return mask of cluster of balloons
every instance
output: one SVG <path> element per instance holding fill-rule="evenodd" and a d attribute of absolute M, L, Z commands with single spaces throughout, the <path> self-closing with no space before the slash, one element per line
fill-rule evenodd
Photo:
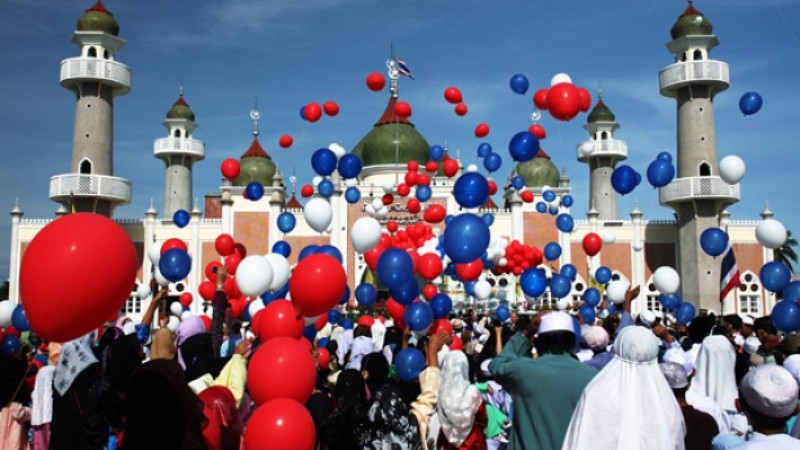
<path fill-rule="evenodd" d="M 327 101 L 321 106 L 319 103 L 311 102 L 301 107 L 300 112 L 300 116 L 303 120 L 314 123 L 318 121 L 322 116 L 323 112 L 327 115 L 332 117 L 337 115 L 339 112 L 339 107 L 337 103 L 333 101 Z"/>
<path fill-rule="evenodd" d="M 488 172 L 493 172 L 499 169 L 502 164 L 502 160 L 501 156 L 497 153 L 493 152 L 492 146 L 488 143 L 484 142 L 478 146 L 478 157 L 482 159 L 484 167 Z"/>
<path fill-rule="evenodd" d="M 463 97 L 461 91 L 457 88 L 452 86 L 445 89 L 444 93 L 444 97 L 447 102 L 454 105 L 454 110 L 455 114 L 459 116 L 463 116 L 467 114 L 468 110 L 467 105 L 463 101 Z"/>
<path fill-rule="evenodd" d="M 505 251 L 503 257 L 499 261 L 494 271 L 496 274 L 509 273 L 519 276 L 523 271 L 533 267 L 536 267 L 543 263 L 544 255 L 542 251 L 535 246 L 531 246 L 521 243 L 517 240 L 513 240 L 505 247 Z"/>
<path fill-rule="evenodd" d="M 587 112 L 591 104 L 591 94 L 584 88 L 573 85 L 570 76 L 564 73 L 557 73 L 551 80 L 551 87 L 548 89 L 541 89 L 536 92 L 533 97 L 533 101 L 536 107 L 543 110 L 548 110 L 555 119 L 562 121 L 568 121 L 575 117 L 580 112 Z"/>
<path fill-rule="evenodd" d="M 675 169 L 672 163 L 672 158 L 670 154 L 666 152 L 662 152 L 658 154 L 657 158 L 648 165 L 647 172 L 647 179 L 652 186 L 659 188 L 666 186 L 672 181 L 675 175 Z"/>

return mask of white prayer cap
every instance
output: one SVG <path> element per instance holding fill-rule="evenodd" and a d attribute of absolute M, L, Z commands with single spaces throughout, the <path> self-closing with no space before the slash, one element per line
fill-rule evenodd
<path fill-rule="evenodd" d="M 663 362 L 659 366 L 671 389 L 679 389 L 687 387 L 689 383 L 688 378 L 682 365 L 674 362 Z"/>
<path fill-rule="evenodd" d="M 734 336 L 733 341 L 734 345 L 738 347 L 743 347 L 745 343 L 745 338 L 742 336 L 737 334 L 737 335 Z"/>
<path fill-rule="evenodd" d="M 648 310 L 644 310 L 639 314 L 639 318 L 643 325 L 650 327 L 652 326 L 656 319 L 655 315 L 652 311 Z"/>
<path fill-rule="evenodd" d="M 790 373 L 796 380 L 800 385 L 800 354 L 794 354 L 786 358 L 783 363 L 783 367 L 790 372 Z"/>
<path fill-rule="evenodd" d="M 798 398 L 798 384 L 789 371 L 778 365 L 769 364 L 756 367 L 748 372 L 742 380 L 739 389 L 741 396 L 748 406 L 762 414 L 775 418 L 782 418 L 790 416 L 796 409 Z"/>
<path fill-rule="evenodd" d="M 489 367 L 490 362 L 491 364 L 492 358 L 488 358 L 480 364 L 480 368 L 482 375 L 488 378 L 492 376 Z"/>
<path fill-rule="evenodd" d="M 752 354 L 756 353 L 761 345 L 761 342 L 759 338 L 754 336 L 749 336 L 745 341 L 744 347 L 747 354 Z"/>
<path fill-rule="evenodd" d="M 604 349 L 608 346 L 610 338 L 607 331 L 602 326 L 590 326 L 582 331 L 582 338 L 589 348 L 594 351 Z"/>
<path fill-rule="evenodd" d="M 680 348 L 669 348 L 664 354 L 662 358 L 662 363 L 674 363 L 679 365 L 682 367 L 687 378 L 692 375 L 694 368 L 692 358 L 687 352 Z"/>
<path fill-rule="evenodd" d="M 750 315 L 745 315 L 742 319 L 742 320 L 743 325 L 746 325 L 751 327 L 754 326 L 754 317 Z"/>
<path fill-rule="evenodd" d="M 575 333 L 572 317 L 568 313 L 561 311 L 555 311 L 546 314 L 541 317 L 541 321 L 537 331 L 537 335 L 555 331 L 567 331 Z"/>

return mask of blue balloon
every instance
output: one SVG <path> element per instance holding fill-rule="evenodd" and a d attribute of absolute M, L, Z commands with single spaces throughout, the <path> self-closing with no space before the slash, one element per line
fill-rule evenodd
<path fill-rule="evenodd" d="M 574 221 L 570 214 L 566 213 L 562 213 L 557 216 L 556 221 L 557 228 L 561 231 L 567 233 L 574 231 Z"/>
<path fill-rule="evenodd" d="M 800 281 L 793 281 L 782 290 L 782 296 L 783 300 L 788 300 L 795 301 L 800 300 Z"/>
<path fill-rule="evenodd" d="M 779 292 L 788 286 L 791 280 L 791 271 L 784 263 L 777 261 L 772 261 L 761 267 L 760 274 L 760 278 L 763 285 L 766 289 L 772 292 Z"/>
<path fill-rule="evenodd" d="M 326 176 L 331 175 L 336 168 L 337 162 L 337 158 L 334 152 L 327 148 L 321 148 L 312 153 L 311 163 L 312 167 L 316 173 L 322 176 Z"/>
<path fill-rule="evenodd" d="M 349 318 L 345 318 L 347 319 L 344 319 L 341 325 L 345 330 L 351 330 L 353 329 L 355 325 L 353 320 Z"/>
<path fill-rule="evenodd" d="M 330 179 L 326 179 L 319 182 L 317 187 L 317 191 L 318 191 L 320 195 L 326 198 L 330 197 L 334 192 L 334 186 Z"/>
<path fill-rule="evenodd" d="M 686 324 L 690 322 L 695 316 L 696 310 L 693 304 L 688 302 L 682 302 L 678 307 L 675 313 L 675 317 L 677 322 L 681 324 Z"/>
<path fill-rule="evenodd" d="M 579 310 L 579 314 L 583 317 L 584 323 L 589 324 L 593 324 L 596 319 L 596 314 L 594 306 L 584 305 Z"/>
<path fill-rule="evenodd" d="M 454 185 L 453 190 L 455 199 L 459 204 L 465 208 L 474 208 L 482 206 L 487 201 L 489 194 L 489 185 L 487 179 L 482 175 L 476 172 L 466 172 L 457 179 Z"/>
<path fill-rule="evenodd" d="M 507 306 L 503 305 L 501 305 L 496 308 L 495 313 L 496 318 L 500 321 L 504 322 L 508 320 L 510 316 L 510 312 Z"/>
<path fill-rule="evenodd" d="M 549 209 L 549 213 L 554 216 L 559 214 L 559 207 L 556 205 L 550 205 Z"/>
<path fill-rule="evenodd" d="M 298 256 L 298 262 L 303 260 L 306 257 L 316 253 L 318 251 L 319 247 L 319 246 L 312 244 L 303 248 Z"/>
<path fill-rule="evenodd" d="M 339 323 L 341 316 L 341 312 L 335 309 L 331 309 L 333 310 L 328 311 L 327 318 L 328 318 L 328 322 L 335 325 Z"/>
<path fill-rule="evenodd" d="M 562 298 L 570 294 L 572 288 L 570 280 L 567 277 L 560 274 L 553 274 L 550 283 L 550 290 L 552 295 L 557 298 Z"/>
<path fill-rule="evenodd" d="M 173 248 L 163 253 L 160 258 L 159 263 L 159 269 L 164 278 L 172 282 L 177 282 L 186 278 L 191 269 L 191 258 L 186 251 L 178 248 Z"/>
<path fill-rule="evenodd" d="M 659 301 L 665 309 L 674 309 L 678 307 L 681 303 L 680 297 L 676 294 L 667 295 L 663 294 L 659 294 Z"/>
<path fill-rule="evenodd" d="M 602 296 L 598 289 L 594 288 L 589 288 L 584 291 L 582 298 L 584 302 L 590 307 L 594 308 L 601 302 Z"/>
<path fill-rule="evenodd" d="M 784 299 L 775 304 L 771 313 L 771 318 L 773 323 L 778 330 L 789 333 L 792 332 L 800 331 L 800 306 L 797 302 L 785 299 Z"/>
<path fill-rule="evenodd" d="M 536 203 L 536 208 L 537 212 L 542 213 L 546 213 L 548 210 L 548 205 L 545 203 L 540 201 Z"/>
<path fill-rule="evenodd" d="M 650 184 L 656 188 L 660 188 L 665 186 L 671 182 L 675 175 L 675 169 L 671 163 L 671 162 L 659 159 L 656 159 L 649 164 L 647 171 L 647 177 Z"/>
<path fill-rule="evenodd" d="M 445 218 L 444 223 L 449 226 L 449 225 L 455 217 L 455 216 L 451 214 L 447 214 Z M 440 236 L 440 241 L 444 242 L 443 241 L 443 236 Z"/>
<path fill-rule="evenodd" d="M 12 325 L 22 332 L 31 330 L 24 307 L 19 303 L 14 310 L 12 314 Z"/>
<path fill-rule="evenodd" d="M 395 371 L 398 377 L 401 381 L 408 382 L 417 378 L 426 365 L 424 356 L 420 351 L 413 347 L 409 347 L 401 350 L 395 357 L 394 360 Z"/>
<path fill-rule="evenodd" d="M 412 331 L 419 332 L 427 330 L 430 326 L 433 320 L 433 313 L 428 303 L 420 301 L 412 303 L 406 306 L 403 317 L 403 320 Z"/>
<path fill-rule="evenodd" d="M 671 163 L 672 161 L 672 157 L 670 153 L 668 152 L 660 152 L 657 156 L 657 158 L 655 159 L 666 161 Z"/>
<path fill-rule="evenodd" d="M 492 153 L 492 146 L 488 143 L 484 142 L 479 145 L 477 150 L 477 154 L 479 158 L 484 158 L 490 154 Z"/>
<path fill-rule="evenodd" d="M 495 218 L 493 214 L 489 213 L 485 213 L 482 217 L 482 218 L 484 221 L 489 226 L 493 225 Z"/>
<path fill-rule="evenodd" d="M 465 281 L 467 282 L 463 282 L 465 292 L 470 296 L 474 296 L 474 287 L 476 283 L 476 281 Z"/>
<path fill-rule="evenodd" d="M 383 284 L 392 289 L 402 287 L 412 275 L 413 267 L 413 262 L 410 255 L 404 250 L 396 248 L 392 248 L 386 250 L 380 255 L 376 269 L 379 278 Z"/>
<path fill-rule="evenodd" d="M 245 186 L 245 191 L 246 195 L 249 200 L 256 201 L 260 200 L 263 196 L 264 192 L 264 188 L 262 184 L 258 182 L 251 182 Z"/>
<path fill-rule="evenodd" d="M 496 171 L 501 167 L 502 163 L 502 159 L 500 155 L 496 153 L 490 153 L 483 159 L 483 164 L 487 171 L 492 172 Z"/>
<path fill-rule="evenodd" d="M 283 240 L 275 242 L 272 248 L 272 252 L 283 256 L 287 258 L 291 255 L 291 245 L 287 242 Z"/>
<path fill-rule="evenodd" d="M 12 335 L 8 335 L 3 338 L 0 348 L 4 354 L 9 356 L 15 354 L 21 350 L 21 343 L 18 337 Z"/>
<path fill-rule="evenodd" d="M 359 304 L 364 307 L 371 307 L 377 299 L 377 291 L 376 287 L 372 284 L 366 283 L 362 283 L 357 286 L 355 293 L 355 297 Z"/>
<path fill-rule="evenodd" d="M 330 245 L 322 245 L 324 246 L 319 246 L 315 252 L 315 254 L 326 254 L 334 258 L 341 263 L 343 262 L 343 257 L 341 251 L 337 247 Z"/>
<path fill-rule="evenodd" d="M 490 233 L 488 225 L 479 217 L 473 214 L 468 213 L 464 213 L 454 217 L 445 229 L 443 242 L 446 253 L 454 263 L 458 264 L 471 262 L 481 257 L 488 247 L 490 240 Z"/>
<path fill-rule="evenodd" d="M 189 223 L 190 219 L 190 213 L 185 210 L 181 209 L 176 211 L 173 215 L 173 223 L 180 228 L 184 228 Z"/>
<path fill-rule="evenodd" d="M 301 107 L 299 113 L 302 120 L 306 120 L 305 111 L 305 105 Z"/>
<path fill-rule="evenodd" d="M 574 265 L 570 264 L 565 264 L 565 265 L 561 267 L 561 269 L 560 273 L 570 279 L 570 281 L 575 281 L 577 276 L 577 269 Z"/>
<path fill-rule="evenodd" d="M 400 286 L 391 288 L 390 291 L 395 301 L 406 306 L 410 304 L 419 298 L 419 284 L 417 278 L 412 275 Z"/>
<path fill-rule="evenodd" d="M 345 198 L 348 203 L 353 204 L 357 203 L 361 197 L 361 193 L 359 189 L 355 186 L 351 186 L 346 189 L 345 194 Z"/>
<path fill-rule="evenodd" d="M 517 73 L 511 77 L 509 83 L 511 90 L 515 93 L 522 95 L 526 94 L 529 87 L 529 82 L 526 76 L 520 73 Z"/>
<path fill-rule="evenodd" d="M 360 173 L 363 167 L 362 161 L 357 155 L 350 153 L 351 154 L 346 154 L 339 159 L 338 164 L 338 171 L 342 178 L 347 179 L 356 178 Z"/>
<path fill-rule="evenodd" d="M 447 294 L 441 293 L 437 293 L 431 298 L 430 303 L 434 318 L 438 319 L 442 318 L 447 317 L 452 309 L 452 300 Z"/>
<path fill-rule="evenodd" d="M 325 337 L 323 337 L 318 340 L 318 346 L 319 348 L 323 348 L 327 347 L 328 343 L 330 342 L 329 338 Z"/>
<path fill-rule="evenodd" d="M 543 199 L 547 202 L 553 202 L 556 198 L 556 194 L 554 191 L 550 190 L 545 190 L 542 195 Z"/>
<path fill-rule="evenodd" d="M 443 147 L 437 144 L 430 147 L 429 151 L 429 155 L 431 160 L 437 161 L 441 160 L 444 156 L 445 155 L 445 151 Z"/>
<path fill-rule="evenodd" d="M 544 254 L 545 258 L 549 261 L 553 261 L 558 259 L 561 255 L 562 251 L 561 247 L 558 243 L 554 242 L 549 242 L 551 243 L 546 244 L 544 248 Z"/>
<path fill-rule="evenodd" d="M 616 307 L 614 303 L 613 302 L 609 302 L 607 305 L 607 310 L 610 315 L 613 314 L 615 314 L 616 310 Z"/>
<path fill-rule="evenodd" d="M 603 284 L 608 283 L 611 279 L 612 275 L 612 271 L 608 267 L 604 266 L 600 266 L 595 272 L 594 279 L 599 283 Z"/>
<path fill-rule="evenodd" d="M 545 292 L 547 285 L 547 279 L 546 274 L 542 269 L 536 268 L 530 268 L 523 271 L 520 278 L 520 286 L 525 295 L 534 298 L 541 296 Z"/>
<path fill-rule="evenodd" d="M 565 207 L 569 208 L 573 205 L 574 201 L 573 197 L 571 195 L 567 194 L 568 195 L 564 195 L 561 199 L 561 204 Z"/>
<path fill-rule="evenodd" d="M 745 116 L 754 114 L 758 112 L 761 108 L 763 104 L 763 99 L 758 93 L 754 92 L 746 92 L 740 99 L 739 103 L 739 107 L 741 111 Z"/>
<path fill-rule="evenodd" d="M 522 131 L 513 136 L 509 143 L 509 153 L 514 161 L 523 162 L 528 161 L 534 158 L 540 149 L 540 144 L 538 138 L 528 131 Z"/>
<path fill-rule="evenodd" d="M 427 185 L 420 185 L 417 186 L 415 195 L 417 199 L 421 202 L 426 202 L 431 198 L 432 194 L 432 189 Z"/>
<path fill-rule="evenodd" d="M 317 334 L 316 326 L 312 323 L 304 328 L 303 333 L 303 337 L 307 339 L 309 341 L 313 343 L 314 340 Z"/>
<path fill-rule="evenodd" d="M 625 195 L 633 191 L 638 184 L 639 184 L 640 176 L 634 169 L 627 165 L 621 165 L 614 169 L 611 178 L 612 185 L 615 190 L 622 195 Z"/>
<path fill-rule="evenodd" d="M 525 182 L 523 177 L 518 175 L 516 175 L 511 179 L 511 183 L 514 188 L 518 190 L 522 190 L 525 186 Z"/>
<path fill-rule="evenodd" d="M 713 257 L 719 256 L 727 249 L 729 240 L 727 234 L 719 228 L 713 227 L 703 231 L 700 238 L 700 243 L 703 250 L 709 255 Z"/>
<path fill-rule="evenodd" d="M 351 292 L 349 286 L 350 285 L 345 285 L 345 290 L 338 304 L 343 305 L 341 304 L 345 304 L 349 301 Z"/>
<path fill-rule="evenodd" d="M 286 211 L 280 214 L 277 219 L 277 225 L 280 231 L 284 233 L 289 233 L 295 228 L 296 224 L 296 219 L 293 213 Z"/>

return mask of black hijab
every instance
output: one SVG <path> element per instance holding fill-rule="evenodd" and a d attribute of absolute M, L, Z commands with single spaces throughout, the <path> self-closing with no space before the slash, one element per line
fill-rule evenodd
<path fill-rule="evenodd" d="M 389 365 L 382 353 L 370 353 L 363 357 L 361 365 L 361 370 L 367 372 L 366 384 L 372 396 L 384 385 L 388 383 L 390 370 Z"/>
<path fill-rule="evenodd" d="M 353 369 L 349 369 L 341 372 L 338 376 L 334 392 L 337 408 L 322 425 L 321 442 L 331 449 L 351 450 L 362 449 L 364 442 L 364 430 L 367 412 L 367 405 L 366 390 L 363 378 L 359 372 Z"/>
<path fill-rule="evenodd" d="M 218 376 L 222 369 L 229 359 L 215 356 L 213 348 L 212 336 L 207 333 L 200 333 L 189 338 L 181 344 L 180 348 L 186 368 L 186 378 L 190 381 L 197 379 L 207 373 L 211 374 L 215 378 Z"/>

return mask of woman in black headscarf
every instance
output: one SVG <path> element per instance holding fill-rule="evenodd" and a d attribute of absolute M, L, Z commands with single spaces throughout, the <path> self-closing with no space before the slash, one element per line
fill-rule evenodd
<path fill-rule="evenodd" d="M 367 408 L 366 390 L 363 378 L 359 372 L 353 369 L 346 369 L 339 374 L 334 391 L 334 396 L 336 403 L 336 409 L 328 418 L 322 426 L 320 440 L 323 445 L 329 449 L 351 450 L 362 449 L 364 444 L 364 425 L 366 420 Z"/>
<path fill-rule="evenodd" d="M 207 373 L 216 378 L 230 358 L 222 358 L 215 356 L 211 334 L 207 333 L 201 333 L 190 337 L 180 345 L 180 351 L 186 367 L 186 379 L 190 381 L 197 379 Z"/>

